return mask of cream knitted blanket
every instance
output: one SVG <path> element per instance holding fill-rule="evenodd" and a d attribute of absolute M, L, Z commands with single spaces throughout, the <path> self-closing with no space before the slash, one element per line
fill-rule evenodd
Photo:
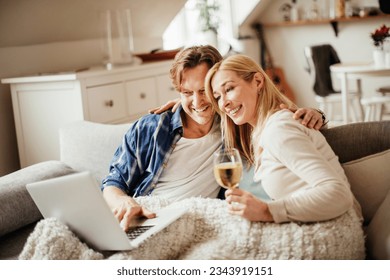
<path fill-rule="evenodd" d="M 79 240 L 77 236 L 69 230 L 67 226 L 53 218 L 41 220 L 29 237 L 19 258 L 24 259 L 186 259 L 268 259 L 364 259 L 365 255 L 363 230 L 358 217 L 352 210 L 333 220 L 319 223 L 286 223 L 280 224 L 256 222 L 250 222 L 240 217 L 228 214 L 226 202 L 222 200 L 198 198 L 191 198 L 176 203 L 180 205 L 184 205 L 190 210 L 178 220 L 159 233 L 153 236 L 138 248 L 130 251 L 116 252 L 98 252 Z M 142 197 L 137 200 L 150 209 L 155 210 L 168 204 L 165 201 L 152 197 Z"/>

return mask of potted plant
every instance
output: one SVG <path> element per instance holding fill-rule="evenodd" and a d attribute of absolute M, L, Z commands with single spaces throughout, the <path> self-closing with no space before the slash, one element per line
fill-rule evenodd
<path fill-rule="evenodd" d="M 390 37 L 389 28 L 384 24 L 379 28 L 375 30 L 375 31 L 371 33 L 371 37 L 373 41 L 374 45 L 375 46 L 379 48 L 377 49 L 384 50 L 383 45 L 387 38 Z"/>
<path fill-rule="evenodd" d="M 197 0 L 195 8 L 199 11 L 199 23 L 200 29 L 207 39 L 205 40 L 213 46 L 217 47 L 217 42 L 218 28 L 220 23 L 220 19 L 218 15 L 218 10 L 219 12 L 220 7 L 217 0 Z"/>
<path fill-rule="evenodd" d="M 373 41 L 373 43 L 376 48 L 373 53 L 374 63 L 376 67 L 384 67 L 385 63 L 385 57 L 384 44 L 387 39 L 390 35 L 389 30 L 390 28 L 384 24 L 375 30 L 370 35 Z"/>

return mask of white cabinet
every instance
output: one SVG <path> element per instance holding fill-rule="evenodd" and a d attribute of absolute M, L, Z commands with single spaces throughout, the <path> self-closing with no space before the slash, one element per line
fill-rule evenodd
<path fill-rule="evenodd" d="M 21 167 L 52 159 L 59 159 L 59 142 L 58 129 L 68 123 L 80 120 L 103 123 L 123 123 L 132 121 L 147 113 L 148 109 L 153 108 L 179 96 L 172 87 L 169 77 L 169 70 L 173 61 L 164 61 L 133 66 L 121 67 L 110 70 L 96 68 L 81 72 L 2 79 L 2 83 L 11 85 L 12 99 L 20 160 Z"/>
<path fill-rule="evenodd" d="M 158 96 L 159 104 L 163 104 L 165 102 L 169 100 L 175 99 L 180 97 L 179 93 L 175 90 L 168 75 L 160 75 L 156 77 L 157 81 Z"/>
<path fill-rule="evenodd" d="M 156 107 L 158 104 L 158 95 L 155 78 L 143 78 L 145 79 L 140 79 L 126 82 L 125 86 L 126 90 L 127 107 L 131 113 L 131 116 L 136 116 L 145 112 L 149 109 Z"/>
<path fill-rule="evenodd" d="M 124 87 L 122 83 L 115 83 L 117 84 L 112 84 L 94 87 L 89 88 L 86 90 L 88 103 L 86 106 L 89 110 L 89 119 L 94 122 L 107 123 L 113 122 L 117 120 L 122 119 L 127 117 L 127 111 L 125 98 L 125 92 Z"/>

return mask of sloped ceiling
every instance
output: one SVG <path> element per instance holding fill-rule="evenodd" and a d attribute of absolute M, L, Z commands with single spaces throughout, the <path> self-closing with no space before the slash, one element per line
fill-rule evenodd
<path fill-rule="evenodd" d="M 246 18 L 242 21 L 240 27 L 239 25 L 240 34 L 245 36 L 246 35 L 254 34 L 255 33 L 252 27 L 253 24 L 256 23 L 261 22 L 261 20 L 260 16 L 266 8 L 270 5 L 271 1 L 272 0 L 259 0 L 257 4 L 254 7 L 248 14 Z"/>
<path fill-rule="evenodd" d="M 163 33 L 171 21 L 184 5 L 186 0 L 140 0 L 26 0 L 6 1 L 0 0 L 0 47 L 23 46 L 49 43 L 63 41 L 73 41 L 97 38 L 101 37 L 103 33 L 103 25 L 100 13 L 108 9 L 130 9 L 132 18 L 133 28 L 133 33 L 135 37 L 161 37 Z"/>

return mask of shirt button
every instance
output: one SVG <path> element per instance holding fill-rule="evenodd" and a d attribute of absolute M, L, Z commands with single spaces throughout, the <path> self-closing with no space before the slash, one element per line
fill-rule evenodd
<path fill-rule="evenodd" d="M 166 168 L 167 167 L 167 163 L 165 161 L 163 164 L 163 168 Z"/>

